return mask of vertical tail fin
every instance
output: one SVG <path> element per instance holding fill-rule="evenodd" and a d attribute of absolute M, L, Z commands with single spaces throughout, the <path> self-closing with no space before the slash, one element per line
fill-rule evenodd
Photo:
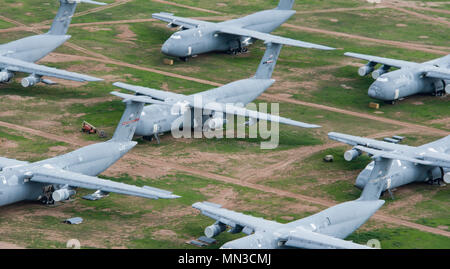
<path fill-rule="evenodd" d="M 133 137 L 139 121 L 144 105 L 145 104 L 141 102 L 137 102 L 129 100 L 125 100 L 126 108 L 118 125 L 112 138 L 113 141 L 119 141 L 124 142 L 131 141 Z"/>
<path fill-rule="evenodd" d="M 293 6 L 294 2 L 294 0 L 280 0 L 278 5 L 276 9 L 281 10 L 291 10 Z"/>
<path fill-rule="evenodd" d="M 159 104 L 163 102 L 158 101 L 146 96 L 131 95 L 114 91 L 110 93 L 124 99 L 123 103 L 126 103 L 126 108 L 119 123 L 111 140 L 118 142 L 127 142 L 132 140 L 145 104 Z"/>
<path fill-rule="evenodd" d="M 272 75 L 274 69 L 276 65 L 277 60 L 281 50 L 282 46 L 281 44 L 271 43 L 267 43 L 265 53 L 262 59 L 255 75 L 255 78 L 260 79 L 270 79 Z"/>
<path fill-rule="evenodd" d="M 53 35 L 65 35 L 67 32 L 70 25 L 71 20 L 76 8 L 77 3 L 87 3 L 99 5 L 107 5 L 104 3 L 88 0 L 60 0 L 60 6 L 58 10 L 57 14 L 53 21 L 52 25 L 48 33 L 48 34 Z"/>

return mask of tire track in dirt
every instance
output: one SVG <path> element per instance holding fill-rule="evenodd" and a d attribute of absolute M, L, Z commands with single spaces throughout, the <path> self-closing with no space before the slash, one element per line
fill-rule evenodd
<path fill-rule="evenodd" d="M 128 20 L 106 21 L 93 22 L 83 23 L 72 23 L 69 27 L 80 27 L 91 26 L 106 25 L 125 24 L 136 23 L 155 22 L 160 20 L 150 18 L 145 19 L 132 19 Z M 27 25 L 21 26 L 13 27 L 5 29 L 0 29 L 0 33 L 4 33 L 22 31 L 26 31 L 33 32 L 37 30 L 45 30 L 50 28 L 50 25 L 46 24 L 47 25 L 31 26 L 25 26 Z M 232 17 L 216 16 L 211 16 L 209 17 L 193 17 L 193 19 L 203 20 L 216 21 L 223 21 L 231 18 Z"/>
<path fill-rule="evenodd" d="M 418 6 L 416 2 L 400 1 L 396 0 L 398 1 L 392 1 L 391 4 L 398 6 L 404 7 L 408 7 L 417 10 L 429 11 L 439 13 L 450 14 L 450 10 L 432 8 L 428 7 Z M 446 2 L 439 2 L 442 3 L 449 3 L 448 1 Z M 438 4 L 438 2 L 434 2 L 434 4 Z"/>
<path fill-rule="evenodd" d="M 446 47 L 437 46 L 429 45 L 421 45 L 417 44 L 398 41 L 386 40 L 373 38 L 351 34 L 346 33 L 314 28 L 303 26 L 295 25 L 286 23 L 282 25 L 282 26 L 303 31 L 322 34 L 328 35 L 332 35 L 345 38 L 357 39 L 359 40 L 377 43 L 413 50 L 420 51 L 442 55 L 446 55 L 450 53 L 450 49 Z"/>
<path fill-rule="evenodd" d="M 433 17 L 423 14 L 412 11 L 404 8 L 398 7 L 394 5 L 392 5 L 388 7 L 390 8 L 404 13 L 420 18 L 420 19 L 424 19 L 438 24 L 444 24 L 450 26 L 450 21 L 447 21 L 446 19 L 438 17 Z"/>
<path fill-rule="evenodd" d="M 115 7 L 125 4 L 132 1 L 133 0 L 117 0 L 116 2 L 106 5 L 97 7 L 95 8 L 89 9 L 85 11 L 75 13 L 72 17 L 72 18 L 87 15 L 89 14 L 98 12 Z M 39 23 L 33 24 L 31 25 L 34 26 L 39 26 L 37 27 L 44 25 L 49 24 L 53 22 L 53 19 L 49 20 L 47 20 Z"/>
<path fill-rule="evenodd" d="M 161 160 L 154 158 L 151 160 L 133 153 L 129 153 L 122 158 L 125 160 L 135 161 L 137 160 L 151 166 L 157 165 L 155 166 L 165 167 L 176 171 L 180 171 L 203 177 L 254 189 L 264 192 L 271 193 L 277 195 L 296 199 L 307 202 L 329 207 L 336 205 L 336 203 L 322 199 L 299 194 L 293 193 L 279 189 L 244 181 L 234 178 L 216 174 L 200 170 L 175 163 L 169 163 L 165 160 Z M 25 132 L 52 140 L 64 142 L 76 146 L 85 146 L 92 143 L 75 139 L 66 139 L 60 136 L 37 130 L 1 121 L 0 122 L 0 126 L 12 129 Z M 450 237 L 450 232 L 431 227 L 426 226 L 407 221 L 399 218 L 386 215 L 377 212 L 372 218 L 397 225 L 401 225 L 407 227 L 431 233 Z"/>
<path fill-rule="evenodd" d="M 215 11 L 201 8 L 195 7 L 190 6 L 176 3 L 162 0 L 153 0 L 151 1 L 160 3 L 174 6 L 181 7 L 188 9 L 205 12 L 207 13 L 218 14 L 222 14 L 222 12 Z"/>

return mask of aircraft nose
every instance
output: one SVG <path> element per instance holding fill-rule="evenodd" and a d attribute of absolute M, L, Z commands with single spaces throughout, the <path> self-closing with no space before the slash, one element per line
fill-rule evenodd
<path fill-rule="evenodd" d="M 378 93 L 380 90 L 380 89 L 377 85 L 373 84 L 369 87 L 368 93 L 369 97 L 373 98 L 377 98 L 378 97 Z"/>
<path fill-rule="evenodd" d="M 166 55 L 169 55 L 169 49 L 170 45 L 168 41 L 166 41 L 163 45 L 161 49 L 161 52 Z"/>

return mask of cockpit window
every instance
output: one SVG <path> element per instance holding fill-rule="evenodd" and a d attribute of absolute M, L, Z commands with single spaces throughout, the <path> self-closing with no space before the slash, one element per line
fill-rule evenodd
<path fill-rule="evenodd" d="M 174 39 L 181 39 L 181 35 L 173 35 L 169 38 Z"/>
<path fill-rule="evenodd" d="M 386 77 L 381 76 L 377 78 L 377 81 L 384 82 L 388 82 L 388 78 Z"/>

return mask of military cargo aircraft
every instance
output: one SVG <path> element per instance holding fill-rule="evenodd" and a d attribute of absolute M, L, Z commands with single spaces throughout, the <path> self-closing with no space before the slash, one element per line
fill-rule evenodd
<path fill-rule="evenodd" d="M 60 7 L 49 31 L 45 34 L 30 36 L 5 44 L 0 45 L 0 83 L 10 82 L 16 72 L 28 73 L 30 75 L 22 79 L 21 83 L 23 87 L 28 87 L 33 86 L 40 82 L 47 84 L 55 84 L 53 81 L 43 78 L 45 76 L 82 82 L 87 81 L 101 81 L 102 79 L 67 71 L 36 64 L 34 63 L 43 58 L 67 41 L 71 36 L 66 34 L 72 17 L 76 9 L 77 3 L 87 3 L 101 5 L 105 5 L 105 3 L 87 0 L 60 0 Z"/>
<path fill-rule="evenodd" d="M 344 156 L 345 160 L 350 161 L 354 160 L 364 152 L 367 152 L 373 159 L 357 177 L 355 185 L 359 188 L 363 189 L 370 180 L 377 178 L 382 178 L 385 182 L 383 191 L 390 190 L 409 183 L 416 182 L 420 182 L 439 183 L 440 179 L 450 184 L 450 135 L 430 143 L 417 147 L 397 144 L 404 138 L 397 136 L 392 138 L 388 138 L 382 141 L 339 133 L 331 132 L 328 135 L 330 139 L 351 145 L 353 148 L 345 152 Z"/>
<path fill-rule="evenodd" d="M 0 206 L 6 205 L 25 200 L 38 200 L 47 204 L 66 200 L 73 196 L 77 187 L 98 190 L 93 194 L 87 199 L 94 200 L 99 199 L 111 192 L 153 199 L 163 198 L 170 199 L 179 197 L 167 191 L 146 186 L 140 187 L 94 177 L 103 172 L 117 161 L 138 143 L 131 141 L 145 102 L 144 98 L 135 97 L 125 100 L 127 106 L 123 115 L 112 138 L 108 141 L 87 146 L 66 154 L 52 158 L 32 163 L 0 157 Z"/>
<path fill-rule="evenodd" d="M 163 45 L 161 51 L 167 55 L 177 57 L 184 61 L 190 57 L 196 55 L 214 51 L 227 51 L 234 54 L 247 51 L 247 47 L 252 44 L 255 40 L 262 40 L 266 43 L 270 42 L 275 43 L 307 48 L 312 48 L 324 50 L 332 50 L 334 48 L 277 36 L 269 34 L 291 17 L 296 11 L 291 9 L 295 0 L 281 0 L 275 9 L 258 12 L 241 18 L 215 23 L 187 18 L 177 17 L 170 13 L 156 13 L 152 14 L 153 18 L 167 22 L 169 27 L 179 27 L 180 31 L 173 34 Z"/>
<path fill-rule="evenodd" d="M 375 179 L 370 181 L 367 185 L 359 199 L 352 201 L 342 203 L 305 218 L 284 224 L 247 215 L 222 208 L 217 204 L 206 202 L 200 202 L 193 204 L 193 207 L 199 210 L 204 215 L 217 221 L 212 225 L 205 228 L 205 235 L 210 238 L 214 237 L 223 232 L 230 226 L 229 233 L 235 233 L 244 232 L 247 236 L 225 243 L 221 248 L 226 249 L 265 249 L 288 248 L 327 249 L 368 249 L 371 247 L 343 240 L 357 229 L 363 224 L 386 202 L 378 199 L 382 190 L 383 181 Z"/>
<path fill-rule="evenodd" d="M 275 82 L 271 77 L 277 61 L 282 45 L 269 43 L 255 75 L 249 79 L 245 79 L 233 82 L 217 88 L 191 95 L 186 95 L 142 87 L 119 82 L 112 84 L 118 87 L 136 92 L 135 94 L 149 96 L 155 100 L 154 105 L 150 105 L 145 107 L 135 135 L 142 136 L 146 139 L 150 140 L 154 138 L 158 139 L 158 134 L 171 131 L 174 126 L 182 126 L 184 111 L 191 109 L 200 109 L 211 113 L 203 118 L 203 124 L 212 129 L 220 129 L 226 121 L 226 115 L 231 114 L 248 117 L 252 118 L 278 122 L 285 124 L 307 128 L 317 128 L 321 126 L 296 121 L 289 119 L 247 109 L 233 104 L 239 103 L 245 105 L 254 100 Z M 194 99 L 198 97 L 202 97 L 202 104 L 195 104 Z M 196 126 L 195 122 L 192 126 Z"/>
<path fill-rule="evenodd" d="M 418 63 L 355 53 L 348 52 L 343 55 L 369 61 L 369 63 L 359 68 L 358 73 L 362 77 L 372 72 L 372 76 L 375 81 L 369 88 L 368 95 L 372 98 L 384 101 L 393 104 L 397 101 L 409 96 L 421 93 L 441 96 L 444 94 L 450 94 L 450 55 L 446 56 L 422 63 Z M 388 72 L 391 67 L 399 68 L 397 71 Z M 379 68 L 374 71 L 376 64 L 382 64 Z"/>

